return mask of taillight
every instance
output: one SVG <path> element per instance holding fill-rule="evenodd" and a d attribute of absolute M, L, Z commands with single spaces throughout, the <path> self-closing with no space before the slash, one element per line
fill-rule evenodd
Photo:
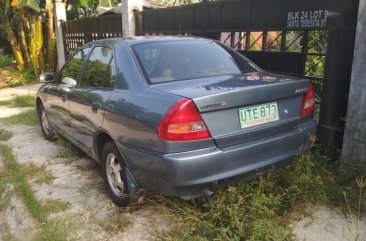
<path fill-rule="evenodd" d="M 158 131 L 158 135 L 161 139 L 169 141 L 182 141 L 197 140 L 206 139 L 212 137 L 207 127 L 194 103 L 191 99 L 184 98 L 173 105 L 163 117 L 159 124 Z"/>
<path fill-rule="evenodd" d="M 300 115 L 302 117 L 310 114 L 314 111 L 315 105 L 315 94 L 314 89 L 312 83 L 310 83 L 308 91 L 306 93 L 303 98 Z"/>

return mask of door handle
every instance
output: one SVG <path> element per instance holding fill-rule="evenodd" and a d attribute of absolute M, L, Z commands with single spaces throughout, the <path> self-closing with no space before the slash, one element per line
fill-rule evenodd
<path fill-rule="evenodd" d="M 92 111 L 96 113 L 101 107 L 102 104 L 99 102 L 92 102 L 91 107 L 92 107 Z"/>
<path fill-rule="evenodd" d="M 66 94 L 62 94 L 61 97 L 63 102 L 66 102 L 67 98 L 68 100 L 68 95 Z"/>

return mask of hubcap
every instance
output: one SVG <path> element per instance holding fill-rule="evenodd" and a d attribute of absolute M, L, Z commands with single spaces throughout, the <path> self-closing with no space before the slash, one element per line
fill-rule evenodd
<path fill-rule="evenodd" d="M 116 156 L 112 153 L 111 153 L 107 155 L 106 166 L 106 170 L 108 182 L 111 189 L 116 196 L 122 196 L 123 194 L 124 188 L 124 184 L 121 177 L 121 173 L 122 169 L 120 164 Z"/>
<path fill-rule="evenodd" d="M 46 116 L 46 114 L 44 110 L 42 110 L 41 116 L 41 120 L 43 129 L 48 136 L 49 133 L 49 125 L 48 120 Z"/>

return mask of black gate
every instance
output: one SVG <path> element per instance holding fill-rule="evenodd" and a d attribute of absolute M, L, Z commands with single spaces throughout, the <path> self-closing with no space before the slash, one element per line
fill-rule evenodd
<path fill-rule="evenodd" d="M 101 39 L 117 37 L 122 37 L 122 19 L 120 14 L 111 14 L 97 17 L 89 18 L 85 18 L 74 20 L 67 21 L 62 23 L 63 40 L 64 40 L 65 57 L 66 59 L 72 56 L 76 49 L 85 44 L 89 42 Z"/>

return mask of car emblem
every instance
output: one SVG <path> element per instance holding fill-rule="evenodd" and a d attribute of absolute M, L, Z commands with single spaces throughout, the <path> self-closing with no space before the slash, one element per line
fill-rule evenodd
<path fill-rule="evenodd" d="M 308 88 L 300 88 L 302 89 L 297 89 L 295 90 L 295 94 L 304 93 L 308 91 Z"/>
<path fill-rule="evenodd" d="M 226 101 L 221 101 L 216 103 L 204 105 L 200 106 L 200 109 L 205 109 L 218 108 L 223 107 L 227 105 L 225 102 Z"/>

